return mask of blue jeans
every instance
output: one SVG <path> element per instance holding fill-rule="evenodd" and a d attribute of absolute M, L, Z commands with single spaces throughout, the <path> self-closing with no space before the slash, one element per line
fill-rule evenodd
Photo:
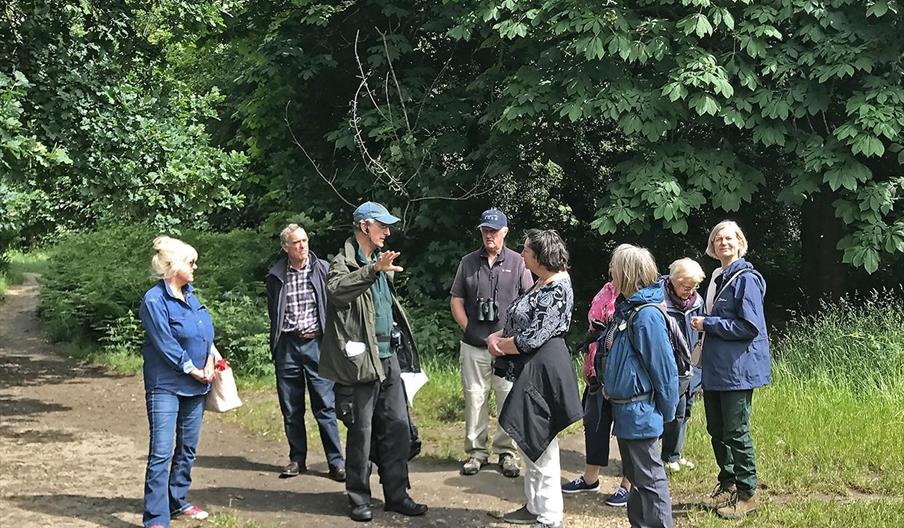
<path fill-rule="evenodd" d="M 320 436 L 329 466 L 341 467 L 346 464 L 342 453 L 336 419 L 334 383 L 320 376 L 318 371 L 319 367 L 320 352 L 318 339 L 306 340 L 284 333 L 278 340 L 274 356 L 277 391 L 281 410 L 284 420 L 285 433 L 289 444 L 289 459 L 305 464 L 307 452 L 307 440 L 304 416 L 305 412 L 305 385 L 307 384 L 313 414 L 318 424 Z"/>
<path fill-rule="evenodd" d="M 146 394 L 146 400 L 150 435 L 149 450 L 145 483 L 143 523 L 145 527 L 158 524 L 165 528 L 169 526 L 170 517 L 183 511 L 192 506 L 186 499 L 191 482 L 191 473 L 199 440 L 204 409 L 205 395 L 191 396 L 179 396 L 171 393 L 152 390 Z"/>

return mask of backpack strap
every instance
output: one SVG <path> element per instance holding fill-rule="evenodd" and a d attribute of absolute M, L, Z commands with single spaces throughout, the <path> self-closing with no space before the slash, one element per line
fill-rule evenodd
<path fill-rule="evenodd" d="M 668 316 L 664 309 L 660 303 L 646 303 L 633 308 L 629 312 L 626 322 L 628 337 L 633 350 L 637 353 L 641 366 L 647 374 L 652 383 L 653 379 L 647 366 L 645 363 L 637 345 L 633 327 L 634 320 L 637 314 L 643 309 L 652 306 L 658 308 L 661 314 L 666 318 L 664 322 L 668 324 Z"/>

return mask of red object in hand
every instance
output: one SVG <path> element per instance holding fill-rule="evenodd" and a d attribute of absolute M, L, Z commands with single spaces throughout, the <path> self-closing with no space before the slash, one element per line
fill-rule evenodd
<path fill-rule="evenodd" d="M 215 362 L 215 370 L 219 371 L 223 371 L 227 369 L 228 368 L 228 364 L 226 360 L 224 359 L 220 359 Z"/>

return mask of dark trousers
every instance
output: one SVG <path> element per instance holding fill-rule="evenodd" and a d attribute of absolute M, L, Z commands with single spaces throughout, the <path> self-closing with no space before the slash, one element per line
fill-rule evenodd
<path fill-rule="evenodd" d="M 407 403 L 397 358 L 393 355 L 381 360 L 385 376 L 384 381 L 350 385 L 336 385 L 338 413 L 348 429 L 346 444 L 346 489 L 350 504 L 356 506 L 369 504 L 371 498 L 370 481 L 370 459 L 377 465 L 384 494 L 384 500 L 388 503 L 399 503 L 409 496 L 408 459 L 410 451 L 410 430 Z"/>
<path fill-rule="evenodd" d="M 756 481 L 755 455 L 749 424 L 753 390 L 735 391 L 708 391 L 704 392 L 704 402 L 707 425 L 715 458 L 720 470 L 718 481 L 724 485 L 735 484 L 740 494 L 749 497 L 755 493 Z"/>
<path fill-rule="evenodd" d="M 585 446 L 585 458 L 586 464 L 605 467 L 609 465 L 609 457 L 610 437 L 613 423 L 611 403 L 603 397 L 602 390 L 592 392 L 586 387 L 583 395 L 584 415 L 583 419 Z"/>
<path fill-rule="evenodd" d="M 328 463 L 332 466 L 343 466 L 344 463 L 336 420 L 334 383 L 320 376 L 318 372 L 320 356 L 319 339 L 307 340 L 288 334 L 284 334 L 279 338 L 274 355 L 277 391 L 284 422 L 285 432 L 289 445 L 289 458 L 304 464 L 307 453 L 307 440 L 304 416 L 305 412 L 305 385 L 307 384 L 313 414 L 317 422 L 322 443 Z"/>
<path fill-rule="evenodd" d="M 665 469 L 659 454 L 658 438 L 635 440 L 617 439 L 625 476 L 633 486 L 629 496 L 627 507 L 628 520 L 632 528 L 673 528 L 671 501 Z"/>
<path fill-rule="evenodd" d="M 679 397 L 674 420 L 665 424 L 663 429 L 661 457 L 664 462 L 677 462 L 680 458 L 686 442 L 687 428 L 691 415 L 694 395 L 691 391 L 690 383 L 692 379 L 688 376 L 679 378 Z"/>

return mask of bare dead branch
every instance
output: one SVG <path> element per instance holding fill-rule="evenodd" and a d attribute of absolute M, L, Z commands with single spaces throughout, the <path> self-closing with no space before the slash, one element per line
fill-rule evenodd
<path fill-rule="evenodd" d="M 355 57 L 359 72 L 359 76 L 362 84 L 359 88 L 359 93 L 362 86 L 366 89 L 367 94 L 375 108 L 379 112 L 381 116 L 385 118 L 385 116 L 382 112 L 380 106 L 376 101 L 372 92 L 367 82 L 368 75 L 365 73 L 363 63 L 360 58 L 358 51 L 358 46 L 360 30 L 356 31 L 354 44 L 353 48 Z"/>
<path fill-rule="evenodd" d="M 449 66 L 454 55 L 454 50 L 432 82 L 429 88 L 425 93 L 419 105 L 417 114 L 414 123 L 414 128 L 417 129 L 420 117 L 426 102 L 431 96 L 436 85 L 446 70 Z"/>
<path fill-rule="evenodd" d="M 341 200 L 351 207 L 355 206 L 340 193 L 331 180 L 326 177 L 304 147 L 299 141 L 296 136 L 289 120 L 288 111 L 291 101 L 287 101 L 284 113 L 284 120 L 292 138 L 293 143 L 302 151 L 304 155 L 314 168 L 316 172 Z"/>
<path fill-rule="evenodd" d="M 381 36 L 387 61 L 389 67 L 389 71 L 393 80 L 399 97 L 402 110 L 408 132 L 411 133 L 412 129 L 408 115 L 402 91 L 394 70 L 394 69 L 389 51 L 386 36 L 383 32 L 378 29 L 376 30 Z"/>

